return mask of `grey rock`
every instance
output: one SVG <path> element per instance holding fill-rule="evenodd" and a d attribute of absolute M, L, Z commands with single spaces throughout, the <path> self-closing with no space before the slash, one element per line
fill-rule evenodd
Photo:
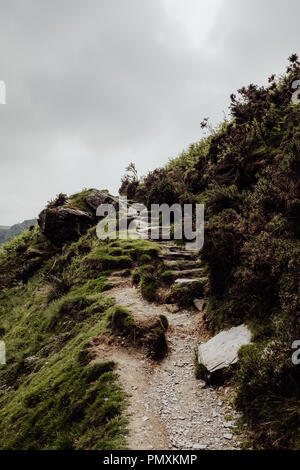
<path fill-rule="evenodd" d="M 241 346 L 245 345 L 250 343 L 251 333 L 245 324 L 235 327 L 227 331 L 223 331 L 205 343 L 201 344 L 198 348 L 198 357 L 199 363 L 202 363 L 211 373 L 229 366 L 236 363 L 238 360 L 238 352 Z"/>
<path fill-rule="evenodd" d="M 88 213 L 65 206 L 58 206 L 60 207 L 46 208 L 39 214 L 38 223 L 42 232 L 47 239 L 56 246 L 62 247 L 65 243 L 77 240 L 80 236 L 86 232 L 88 228 L 92 226 L 94 222 L 93 218 Z"/>
<path fill-rule="evenodd" d="M 85 201 L 90 208 L 96 213 L 97 208 L 102 204 L 109 204 L 113 205 L 117 210 L 119 205 L 118 203 L 118 199 L 107 192 L 94 189 L 85 199 Z"/>
<path fill-rule="evenodd" d="M 195 299 L 193 300 L 195 307 L 196 307 L 198 311 L 202 312 L 204 309 L 206 305 L 206 303 L 204 299 Z"/>
<path fill-rule="evenodd" d="M 195 444 L 194 444 L 192 448 L 195 450 L 205 450 L 207 447 L 207 445 Z"/>
<path fill-rule="evenodd" d="M 200 282 L 204 279 L 203 278 L 193 279 L 187 279 L 179 278 L 175 280 L 175 284 L 190 284 Z"/>

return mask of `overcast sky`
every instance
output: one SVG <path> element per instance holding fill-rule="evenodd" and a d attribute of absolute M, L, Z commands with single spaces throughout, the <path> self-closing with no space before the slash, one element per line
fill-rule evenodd
<path fill-rule="evenodd" d="M 60 192 L 71 194 L 85 187 L 106 188 L 116 194 L 125 166 L 132 160 L 141 175 L 167 162 L 170 157 L 176 156 L 191 143 L 201 139 L 200 121 L 209 115 L 213 124 L 220 122 L 228 109 L 230 93 L 251 82 L 263 84 L 271 73 L 280 73 L 285 69 L 287 57 L 293 52 L 299 52 L 300 0 L 131 0 L 0 0 L 0 79 L 7 84 L 7 105 L 0 105 L 0 185 L 0 225 L 9 225 L 37 215 L 47 202 Z"/>

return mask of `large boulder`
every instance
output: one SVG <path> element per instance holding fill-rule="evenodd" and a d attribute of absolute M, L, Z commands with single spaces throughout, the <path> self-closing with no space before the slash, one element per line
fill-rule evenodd
<path fill-rule="evenodd" d="M 55 246 L 60 247 L 68 242 L 77 240 L 80 236 L 86 232 L 88 228 L 94 224 L 94 220 L 92 216 L 87 213 L 80 210 L 64 206 L 57 207 L 49 207 L 45 209 L 39 214 L 38 223 L 42 232 L 49 241 Z"/>
<path fill-rule="evenodd" d="M 63 194 L 58 195 L 56 199 L 48 204 L 44 210 L 39 214 L 38 223 L 42 232 L 49 241 L 56 247 L 61 247 L 65 244 L 76 240 L 92 226 L 97 224 L 101 218 L 96 216 L 97 208 L 102 204 L 112 204 L 117 211 L 119 207 L 118 199 L 107 192 L 93 189 L 86 196 L 84 192 L 68 197 Z"/>

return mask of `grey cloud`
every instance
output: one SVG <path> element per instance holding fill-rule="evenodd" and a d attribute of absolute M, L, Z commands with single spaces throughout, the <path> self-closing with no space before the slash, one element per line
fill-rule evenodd
<path fill-rule="evenodd" d="M 0 122 L 1 128 L 0 151 L 1 165 L 0 224 L 9 224 L 35 216 L 47 201 L 60 191 L 71 193 L 86 187 L 107 188 L 116 193 L 123 169 L 130 160 L 134 161 L 142 174 L 165 163 L 170 156 L 175 156 L 185 147 L 201 137 L 199 124 L 204 116 L 210 116 L 215 124 L 222 119 L 222 111 L 228 108 L 230 93 L 249 82 L 263 82 L 268 74 L 282 71 L 287 56 L 296 50 L 298 30 L 296 22 L 300 8 L 297 1 L 291 0 L 288 8 L 279 1 L 226 0 L 222 3 L 210 32 L 201 47 L 192 44 L 164 7 L 163 0 L 89 0 L 84 2 L 77 0 L 12 0 L 0 2 L 0 78 L 7 83 L 7 106 L 0 106 Z"/>

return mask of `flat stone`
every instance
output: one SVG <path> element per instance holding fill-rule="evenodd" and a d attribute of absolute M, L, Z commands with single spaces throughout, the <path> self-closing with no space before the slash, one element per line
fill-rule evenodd
<path fill-rule="evenodd" d="M 194 275 L 201 274 L 203 270 L 201 269 L 203 268 L 197 268 L 193 269 L 181 270 L 179 272 L 175 270 L 171 272 L 173 276 L 178 276 L 178 274 L 183 277 L 188 276 Z"/>
<path fill-rule="evenodd" d="M 178 278 L 180 279 L 176 279 L 175 282 L 177 284 L 189 284 L 196 283 L 201 281 L 201 279 L 184 279 Z"/>
<path fill-rule="evenodd" d="M 223 331 L 205 343 L 201 344 L 198 348 L 198 361 L 206 367 L 211 373 L 229 366 L 236 363 L 238 360 L 238 352 L 241 347 L 242 346 L 250 343 L 251 333 L 247 326 L 244 324 L 226 331 Z"/>
<path fill-rule="evenodd" d="M 194 444 L 192 448 L 195 450 L 205 450 L 207 447 L 207 445 L 195 444 Z"/>
<path fill-rule="evenodd" d="M 227 428 L 232 428 L 234 425 L 235 424 L 231 421 L 227 421 L 229 422 L 224 423 L 224 427 Z"/>
<path fill-rule="evenodd" d="M 189 259 L 195 259 L 195 254 L 194 254 L 191 252 L 169 252 L 159 256 L 161 258 L 169 260 L 180 258 Z"/>
<path fill-rule="evenodd" d="M 2 365 L 6 363 L 6 352 L 5 345 L 4 341 L 0 341 L 0 364 L 2 364 Z"/>
<path fill-rule="evenodd" d="M 195 299 L 193 300 L 195 307 L 196 307 L 198 311 L 202 312 L 204 310 L 206 303 L 204 299 Z"/>

